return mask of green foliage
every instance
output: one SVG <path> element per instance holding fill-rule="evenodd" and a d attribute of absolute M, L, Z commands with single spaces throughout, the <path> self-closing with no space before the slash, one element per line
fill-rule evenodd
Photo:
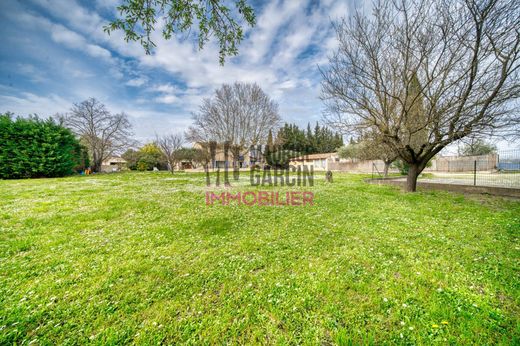
<path fill-rule="evenodd" d="M 139 161 L 137 163 L 137 170 L 142 171 L 153 170 L 154 166 L 158 168 L 159 161 L 157 157 L 154 155 L 145 153 L 140 155 Z"/>
<path fill-rule="evenodd" d="M 150 38 L 154 31 L 158 20 L 161 19 L 162 36 L 167 40 L 177 33 L 189 32 L 195 25 L 197 29 L 199 49 L 202 49 L 204 45 L 212 36 L 216 37 L 219 43 L 219 60 L 222 65 L 226 56 L 233 56 L 238 54 L 238 46 L 244 35 L 242 25 L 254 26 L 256 22 L 253 7 L 247 4 L 246 0 L 234 0 L 234 8 L 226 7 L 233 2 L 226 2 L 219 0 L 210 1 L 196 0 L 177 1 L 173 0 L 153 0 L 149 1 L 135 0 L 124 0 L 122 4 L 117 7 L 121 17 L 113 21 L 103 29 L 108 33 L 117 30 L 123 30 L 126 41 L 137 41 L 142 45 L 146 53 L 150 53 L 155 44 Z"/>
<path fill-rule="evenodd" d="M 393 164 L 399 171 L 402 175 L 407 175 L 408 173 L 409 168 L 409 164 L 401 159 L 397 159 L 397 160 L 393 162 Z M 432 166 L 432 162 L 430 160 L 426 165 L 425 167 L 430 167 Z"/>
<path fill-rule="evenodd" d="M 201 149 L 192 149 L 194 150 L 193 161 L 195 163 L 204 165 L 208 164 L 211 160 L 211 154 L 207 150 Z"/>
<path fill-rule="evenodd" d="M 162 170 L 167 169 L 167 164 L 163 154 L 158 146 L 154 143 L 149 143 L 142 146 L 139 150 L 128 149 L 121 157 L 127 161 L 127 167 L 132 170 L 137 170 L 142 171 L 151 170 L 155 167 Z"/>
<path fill-rule="evenodd" d="M 139 152 L 133 149 L 129 149 L 120 156 L 127 161 L 127 167 L 131 170 L 135 170 L 137 169 L 137 165 L 141 155 L 140 154 Z"/>
<path fill-rule="evenodd" d="M 162 153 L 159 147 L 154 143 L 149 143 L 147 144 L 146 144 L 139 149 L 139 152 L 144 155 L 150 155 L 158 159 L 161 157 Z"/>
<path fill-rule="evenodd" d="M 82 169 L 88 165 L 88 156 L 85 149 L 74 136 L 71 131 L 55 123 L 52 119 L 42 120 L 36 117 L 28 118 L 18 118 L 14 121 L 10 114 L 0 115 L 0 178 L 7 179 L 45 177 L 59 177 L 72 174 L 75 168 Z"/>
<path fill-rule="evenodd" d="M 355 159 L 359 158 L 360 154 L 360 144 L 350 143 L 348 145 L 340 147 L 337 149 L 338 155 L 340 158 L 347 159 Z"/>
<path fill-rule="evenodd" d="M 296 157 L 301 156 L 301 153 L 296 151 L 290 150 L 282 150 L 284 149 L 272 152 L 270 152 L 266 157 L 266 161 L 270 166 L 277 167 L 286 167 L 289 165 L 290 159 Z"/>
<path fill-rule="evenodd" d="M 323 153 L 334 152 L 339 147 L 343 146 L 343 141 L 342 136 L 326 127 L 320 127 L 317 122 L 313 132 L 309 123 L 306 130 L 300 129 L 296 124 L 286 124 L 278 131 L 276 144 L 281 144 L 281 149 L 296 151 L 306 154 Z"/>
<path fill-rule="evenodd" d="M 85 145 L 80 144 L 79 151 L 79 159 L 78 164 L 74 167 L 74 171 L 78 171 L 76 172 L 82 171 L 89 167 L 90 167 L 90 160 L 89 156 L 88 149 Z"/>
<path fill-rule="evenodd" d="M 272 131 L 273 130 L 269 129 L 267 141 L 265 151 L 265 156 L 267 157 L 275 150 L 273 136 Z"/>
<path fill-rule="evenodd" d="M 403 125 L 404 125 L 403 137 L 405 138 L 405 143 L 415 150 L 419 150 L 420 147 L 428 142 L 428 124 L 429 120 L 424 108 L 424 96 L 422 92 L 422 88 L 417 73 L 413 72 L 410 82 L 407 86 L 407 95 L 405 108 L 407 113 L 406 120 Z"/>
<path fill-rule="evenodd" d="M 470 156 L 487 155 L 493 153 L 495 153 L 497 149 L 496 146 L 481 139 L 477 139 L 465 144 L 459 151 L 459 154 L 463 156 Z"/>
<path fill-rule="evenodd" d="M 144 171 L 148 170 L 148 165 L 147 163 L 143 161 L 139 161 L 138 163 L 137 161 L 136 169 L 139 171 Z"/>
<path fill-rule="evenodd" d="M 399 171 L 402 175 L 406 175 L 408 174 L 409 166 L 406 162 L 400 159 L 399 159 L 394 162 L 394 165 Z"/>
<path fill-rule="evenodd" d="M 198 157 L 200 149 L 183 147 L 175 151 L 174 156 L 177 162 L 178 161 L 192 162 Z"/>

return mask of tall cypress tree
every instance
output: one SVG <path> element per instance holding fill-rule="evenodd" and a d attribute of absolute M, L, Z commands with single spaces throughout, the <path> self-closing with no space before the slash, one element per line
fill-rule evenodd
<path fill-rule="evenodd" d="M 270 155 L 275 149 L 274 148 L 273 138 L 272 131 L 273 130 L 269 129 L 267 143 L 265 150 L 265 155 L 266 157 Z"/>

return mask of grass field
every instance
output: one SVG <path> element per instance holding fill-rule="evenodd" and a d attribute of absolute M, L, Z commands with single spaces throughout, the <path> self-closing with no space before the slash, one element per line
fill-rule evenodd
<path fill-rule="evenodd" d="M 407 344 L 520 344 L 520 242 L 520 202 L 489 197 L 469 197 L 441 192 L 402 193 L 394 187 L 365 184 L 360 176 L 336 174 L 331 185 L 319 176 L 314 187 L 315 203 L 313 207 L 205 206 L 204 176 L 195 174 L 131 173 L 55 179 L 0 181 L 0 344 L 86 344 L 156 343 L 221 344 L 250 343 L 269 344 Z M 249 191 L 247 175 L 229 190 Z M 261 188 L 284 191 L 288 188 Z"/>

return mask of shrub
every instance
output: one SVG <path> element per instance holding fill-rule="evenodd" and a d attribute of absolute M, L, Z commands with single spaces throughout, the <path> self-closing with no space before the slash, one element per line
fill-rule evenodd
<path fill-rule="evenodd" d="M 121 156 L 127 161 L 127 167 L 132 170 L 136 170 L 142 171 L 151 170 L 155 167 L 161 170 L 164 170 L 168 168 L 167 163 L 159 147 L 154 143 L 148 143 L 143 146 L 137 150 L 129 149 Z"/>
<path fill-rule="evenodd" d="M 85 164 L 85 154 L 79 142 L 74 136 L 71 131 L 55 123 L 52 119 L 42 120 L 36 117 L 12 119 L 11 114 L 0 115 L 0 178 L 5 179 L 44 177 L 59 177 L 74 173 L 74 168 Z"/>
<path fill-rule="evenodd" d="M 394 162 L 395 167 L 399 170 L 400 174 L 405 175 L 409 174 L 408 173 L 409 166 L 407 163 L 400 159 L 399 159 Z"/>
<path fill-rule="evenodd" d="M 142 171 L 151 170 L 155 167 L 157 167 L 158 163 L 157 157 L 151 154 L 145 154 L 143 155 L 142 155 L 137 163 L 137 170 Z"/>
<path fill-rule="evenodd" d="M 120 156 L 127 161 L 127 167 L 131 170 L 136 170 L 137 168 L 138 163 L 141 156 L 139 152 L 135 150 L 131 149 L 128 149 L 128 150 Z"/>
<path fill-rule="evenodd" d="M 396 167 L 402 175 L 406 175 L 408 174 L 409 166 L 407 163 L 400 159 L 398 159 L 393 163 L 394 167 Z M 427 169 L 429 167 L 432 167 L 432 163 L 430 160 L 426 165 Z"/>

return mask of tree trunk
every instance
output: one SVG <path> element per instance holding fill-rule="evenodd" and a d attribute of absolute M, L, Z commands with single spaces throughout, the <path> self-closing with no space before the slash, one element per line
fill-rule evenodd
<path fill-rule="evenodd" d="M 409 164 L 408 175 L 407 173 L 406 189 L 404 189 L 408 192 L 415 192 L 416 190 L 417 183 L 417 179 L 420 173 L 422 172 L 423 168 L 420 163 L 415 163 L 413 164 Z"/>
<path fill-rule="evenodd" d="M 387 178 L 388 176 L 389 166 L 390 168 L 391 162 L 385 161 L 384 161 L 384 178 Z"/>
<path fill-rule="evenodd" d="M 102 159 L 96 159 L 94 160 L 93 161 L 93 166 L 92 168 L 93 172 L 100 172 L 101 170 L 102 163 Z"/>
<path fill-rule="evenodd" d="M 206 180 L 206 186 L 209 187 L 211 186 L 210 173 L 209 175 L 208 163 L 205 163 L 203 167 L 205 172 Z"/>

